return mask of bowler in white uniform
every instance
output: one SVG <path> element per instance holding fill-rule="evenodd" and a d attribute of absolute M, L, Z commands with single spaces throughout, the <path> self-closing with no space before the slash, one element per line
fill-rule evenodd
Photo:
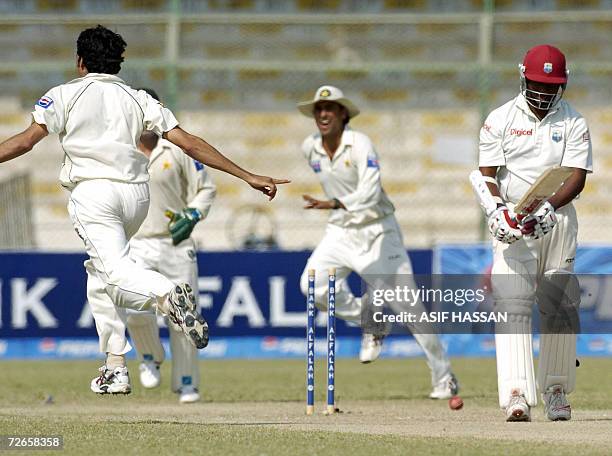
<path fill-rule="evenodd" d="M 106 363 L 100 369 L 101 374 L 90 383 L 92 391 L 102 394 L 116 393 L 128 394 L 131 390 L 124 354 L 131 349 L 125 338 L 124 323 L 117 307 L 136 310 L 155 310 L 168 317 L 169 325 L 181 330 L 195 347 L 204 348 L 208 342 L 208 325 L 196 309 L 194 292 L 187 283 L 176 284 L 163 275 L 138 265 L 129 258 L 129 240 L 138 230 L 149 209 L 148 160 L 138 149 L 137 145 L 143 131 L 150 131 L 172 142 L 195 160 L 238 177 L 272 199 L 277 191 L 276 184 L 289 182 L 252 174 L 236 165 L 203 140 L 181 129 L 172 112 L 145 92 L 132 89 L 116 75 L 120 70 L 126 43 L 119 35 L 100 25 L 80 32 L 77 42 L 76 66 L 79 78 L 51 89 L 36 102 L 31 126 L 0 144 L 0 163 L 15 158 L 29 151 L 48 134 L 58 134 L 65 155 L 60 175 L 60 183 L 71 192 L 68 210 L 76 232 L 83 241 L 89 257 L 85 264 L 88 277 L 87 294 L 100 339 L 100 350 L 106 354 Z"/>
<path fill-rule="evenodd" d="M 308 269 L 316 270 L 315 299 L 318 308 L 326 309 L 327 274 L 328 268 L 336 268 L 336 316 L 357 324 L 362 324 L 362 299 L 353 295 L 345 279 L 353 270 L 368 282 L 368 276 L 393 276 L 408 278 L 412 284 L 412 267 L 404 247 L 402 234 L 394 215 L 394 207 L 382 188 L 378 153 L 367 136 L 348 127 L 349 120 L 359 114 L 358 108 L 335 86 L 324 85 L 317 90 L 313 99 L 297 104 L 301 113 L 314 119 L 319 132 L 311 135 L 303 142 L 302 151 L 311 168 L 319 179 L 327 199 L 319 200 L 304 194 L 305 209 L 330 210 L 325 236 L 310 256 L 301 278 L 301 290 L 306 295 L 308 283 Z M 414 331 L 413 335 L 424 351 L 431 369 L 433 390 L 429 397 L 436 399 L 450 398 L 458 392 L 458 383 L 450 368 L 450 362 L 436 334 Z M 365 363 L 373 361 L 379 356 L 384 337 L 364 332 L 359 359 Z"/>

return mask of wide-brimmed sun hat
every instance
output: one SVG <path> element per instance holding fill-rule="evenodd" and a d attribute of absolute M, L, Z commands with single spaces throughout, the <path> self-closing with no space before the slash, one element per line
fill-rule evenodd
<path fill-rule="evenodd" d="M 329 85 L 325 85 L 318 88 L 313 99 L 309 101 L 301 102 L 297 104 L 299 111 L 307 117 L 314 117 L 314 107 L 317 102 L 328 101 L 336 102 L 346 108 L 348 112 L 349 118 L 353 118 L 359 114 L 360 112 L 354 103 L 344 96 L 343 92 L 339 88 Z"/>

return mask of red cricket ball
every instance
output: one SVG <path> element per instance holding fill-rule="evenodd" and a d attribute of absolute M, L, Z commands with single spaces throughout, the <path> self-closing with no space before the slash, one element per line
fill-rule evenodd
<path fill-rule="evenodd" d="M 459 410 L 463 407 L 464 403 L 460 396 L 454 396 L 449 399 L 448 404 L 450 409 L 455 410 Z"/>

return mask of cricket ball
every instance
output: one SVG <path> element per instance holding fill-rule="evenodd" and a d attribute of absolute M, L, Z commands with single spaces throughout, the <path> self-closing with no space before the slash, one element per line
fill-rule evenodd
<path fill-rule="evenodd" d="M 448 404 L 450 409 L 455 410 L 459 410 L 463 407 L 464 403 L 460 396 L 454 396 L 449 399 Z"/>

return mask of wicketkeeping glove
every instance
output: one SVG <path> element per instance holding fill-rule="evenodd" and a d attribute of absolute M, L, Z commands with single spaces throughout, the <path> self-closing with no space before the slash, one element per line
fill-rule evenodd
<path fill-rule="evenodd" d="M 186 207 L 177 213 L 168 210 L 164 213 L 170 220 L 168 224 L 168 229 L 173 241 L 173 245 L 177 245 L 185 239 L 189 238 L 196 224 L 201 220 L 202 216 L 201 212 L 198 209 Z"/>
<path fill-rule="evenodd" d="M 554 207 L 547 201 L 535 212 L 527 216 L 521 221 L 519 226 L 524 237 L 528 239 L 539 239 L 551 231 L 556 224 L 557 220 Z"/>
<path fill-rule="evenodd" d="M 512 244 L 521 238 L 522 234 L 515 216 L 506 206 L 500 206 L 491 214 L 488 220 L 488 227 L 493 237 L 499 241 L 508 244 Z"/>

